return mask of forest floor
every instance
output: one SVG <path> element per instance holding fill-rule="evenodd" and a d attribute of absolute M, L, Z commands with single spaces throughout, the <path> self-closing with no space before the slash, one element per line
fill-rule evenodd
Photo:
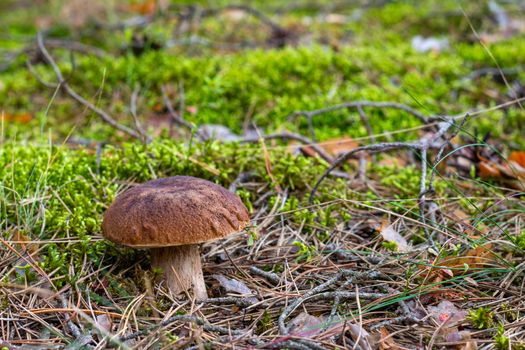
<path fill-rule="evenodd" d="M 7 0 L 0 2 L 0 318 L 0 349 L 390 349 L 525 349 L 525 201 L 525 6 L 519 1 L 262 1 L 117 1 Z M 119 193 L 146 180 L 186 174 L 210 180 L 238 194 L 251 213 L 251 225 L 241 233 L 202 246 L 202 262 L 209 299 L 196 301 L 191 294 L 175 297 L 165 286 L 160 271 L 151 269 L 148 250 L 121 247 L 101 237 L 102 215 Z"/>

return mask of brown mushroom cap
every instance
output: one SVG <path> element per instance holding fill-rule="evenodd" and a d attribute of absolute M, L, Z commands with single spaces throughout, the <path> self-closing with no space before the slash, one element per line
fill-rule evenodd
<path fill-rule="evenodd" d="M 176 176 L 150 181 L 132 188 L 119 195 L 104 215 L 102 226 L 103 235 L 109 240 L 126 246 L 148 248 L 195 244 L 222 238 L 233 233 L 238 232 L 249 224 L 249 214 L 245 206 L 237 195 L 220 186 L 206 180 L 188 176 Z"/>

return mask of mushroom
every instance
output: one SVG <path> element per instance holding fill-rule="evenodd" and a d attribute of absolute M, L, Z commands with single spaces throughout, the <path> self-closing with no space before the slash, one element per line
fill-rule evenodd
<path fill-rule="evenodd" d="M 150 181 L 132 188 L 119 195 L 104 214 L 102 229 L 104 237 L 116 243 L 136 248 L 150 248 L 152 266 L 162 269 L 169 289 L 176 295 L 191 289 L 198 300 L 207 299 L 207 294 L 202 271 L 199 244 L 219 239 L 240 231 L 249 224 L 249 213 L 239 197 L 222 187 L 206 180 L 188 176 L 177 176 Z"/>

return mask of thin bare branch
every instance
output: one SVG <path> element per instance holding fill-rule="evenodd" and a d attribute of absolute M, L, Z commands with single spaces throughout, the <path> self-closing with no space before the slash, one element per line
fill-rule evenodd
<path fill-rule="evenodd" d="M 137 139 L 142 139 L 142 135 L 136 131 L 119 123 L 103 110 L 99 108 L 81 96 L 70 87 L 56 63 L 55 61 L 46 48 L 44 44 L 44 36 L 40 31 L 37 35 L 37 39 L 38 47 L 47 62 L 52 68 L 58 80 L 58 87 L 62 88 L 68 95 L 87 108 L 96 114 L 105 122 L 111 126 Z"/>
<path fill-rule="evenodd" d="M 293 133 L 287 132 L 278 133 L 265 135 L 261 135 L 261 138 L 265 140 L 276 139 L 293 140 L 298 141 L 302 143 L 306 146 L 310 147 L 323 159 L 329 163 L 333 163 L 333 157 L 331 156 L 323 149 L 317 144 L 313 142 L 309 139 L 301 135 Z M 259 142 L 259 137 L 250 137 L 252 138 L 246 138 L 239 141 L 242 143 L 248 143 Z"/>

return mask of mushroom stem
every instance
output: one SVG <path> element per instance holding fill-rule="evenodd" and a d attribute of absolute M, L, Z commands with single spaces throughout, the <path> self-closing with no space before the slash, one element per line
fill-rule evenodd
<path fill-rule="evenodd" d="M 151 249 L 152 266 L 163 270 L 165 279 L 168 287 L 176 296 L 192 288 L 194 296 L 198 300 L 208 299 L 202 271 L 200 254 L 198 245 L 181 245 L 179 246 L 174 246 Z"/>

